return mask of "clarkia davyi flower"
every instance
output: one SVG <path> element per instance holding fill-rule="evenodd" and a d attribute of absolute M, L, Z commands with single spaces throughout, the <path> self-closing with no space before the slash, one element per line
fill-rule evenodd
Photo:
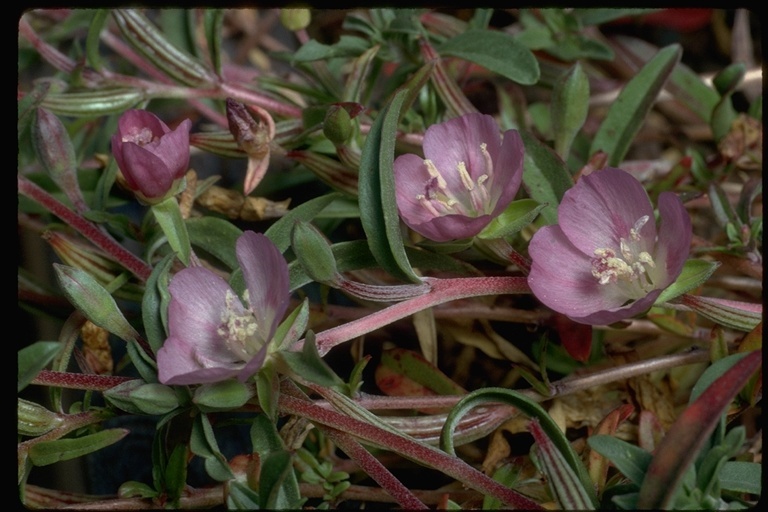
<path fill-rule="evenodd" d="M 671 192 L 661 192 L 658 202 L 660 224 L 657 228 L 652 205 L 641 183 L 625 170 L 606 168 L 583 177 L 565 194 L 558 208 L 558 225 L 545 226 L 535 233 L 529 245 L 529 252 L 532 262 L 528 283 L 535 296 L 544 304 L 578 322 L 595 325 L 609 324 L 632 317 L 649 309 L 662 291 L 678 277 L 688 256 L 692 234 L 690 219 L 680 199 Z"/>
<path fill-rule="evenodd" d="M 424 159 L 414 154 L 401 155 L 394 161 L 394 175 L 398 210 L 405 224 L 428 239 L 440 242 L 475 236 L 506 208 L 516 195 L 522 179 L 524 149 L 520 134 L 515 130 L 507 130 L 502 136 L 493 117 L 478 113 L 470 113 L 429 127 L 425 133 L 423 143 Z"/>
<path fill-rule="evenodd" d="M 125 112 L 118 121 L 118 130 L 112 138 L 112 152 L 128 187 L 136 193 L 144 202 L 152 204 L 159 202 L 175 192 L 175 184 L 183 178 L 188 168 L 190 150 L 189 139 L 191 122 L 188 118 L 172 130 L 160 119 L 148 111 L 133 109 Z"/>
<path fill-rule="evenodd" d="M 287 263 L 280 252 L 266 236 L 248 231 L 236 241 L 236 255 L 242 271 L 246 287 L 242 301 L 225 280 L 210 270 L 202 267 L 188 267 L 174 275 L 169 286 L 171 297 L 168 313 L 169 336 L 157 354 L 158 376 L 161 383 L 186 385 L 216 382 L 235 377 L 243 381 L 258 371 L 266 358 L 268 345 L 287 308 L 290 295 Z"/>

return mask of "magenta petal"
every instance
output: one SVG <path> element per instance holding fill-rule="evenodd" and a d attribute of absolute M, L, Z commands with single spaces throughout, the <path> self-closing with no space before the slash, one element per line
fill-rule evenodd
<path fill-rule="evenodd" d="M 493 181 L 490 188 L 490 192 L 494 206 L 492 216 L 496 217 L 504 211 L 517 194 L 522 181 L 524 157 L 524 145 L 518 130 L 509 130 L 504 133 L 503 141 L 498 156 L 494 162 L 495 171 Z"/>
<path fill-rule="evenodd" d="M 118 121 L 118 133 L 125 134 L 145 128 L 148 128 L 155 137 L 161 137 L 172 130 L 160 119 L 152 113 L 145 110 L 131 109 L 121 115 Z"/>
<path fill-rule="evenodd" d="M 421 194 L 425 194 L 425 185 L 430 178 L 421 158 L 413 154 L 404 154 L 395 159 L 393 168 L 398 209 L 402 218 L 409 227 L 417 226 L 435 217 L 415 198 Z"/>
<path fill-rule="evenodd" d="M 163 136 L 159 141 L 158 146 L 150 150 L 163 161 L 170 172 L 174 180 L 183 177 L 188 169 L 190 148 L 189 141 L 189 134 L 191 127 L 191 121 L 187 118 L 173 131 Z"/>
<path fill-rule="evenodd" d="M 593 325 L 607 325 L 633 317 L 644 312 L 650 308 L 663 290 L 659 289 L 651 292 L 647 295 L 628 305 L 607 310 L 600 311 L 581 317 L 570 317 L 575 321 L 582 323 Z"/>
<path fill-rule="evenodd" d="M 660 219 L 657 247 L 655 257 L 657 264 L 665 263 L 667 280 L 659 285 L 668 286 L 678 277 L 689 254 L 692 235 L 692 228 L 690 218 L 682 202 L 674 193 L 664 192 L 659 195 L 658 204 Z"/>
<path fill-rule="evenodd" d="M 490 223 L 493 217 L 489 215 L 485 215 L 477 217 L 468 217 L 461 215 L 447 215 L 440 217 L 433 217 L 427 222 L 412 225 L 407 223 L 411 228 L 433 241 L 444 242 L 472 237 L 478 233 Z"/>
<path fill-rule="evenodd" d="M 623 170 L 612 168 L 606 168 L 583 177 L 578 184 L 565 193 L 558 210 L 558 221 L 570 241 L 583 252 L 591 256 L 596 248 L 610 248 L 618 251 L 620 238 L 629 239 L 630 230 L 641 217 L 648 216 L 648 220 L 640 231 L 641 236 L 646 240 L 654 240 L 656 233 L 652 206 L 642 185 L 637 179 Z"/>
<path fill-rule="evenodd" d="M 281 253 L 273 243 L 263 234 L 246 231 L 238 239 L 236 245 L 236 254 L 243 272 L 244 279 L 249 293 L 250 306 L 259 326 L 260 333 L 265 341 L 270 339 L 287 308 L 290 296 L 289 279 L 287 263 Z"/>
<path fill-rule="evenodd" d="M 145 197 L 158 197 L 163 195 L 168 191 L 174 180 L 173 174 L 162 159 L 143 147 L 131 142 L 124 142 L 122 146 L 122 158 L 126 165 L 121 170 L 128 184 L 132 189 L 140 191 Z"/>
<path fill-rule="evenodd" d="M 543 303 L 552 309 L 575 319 L 599 311 L 620 307 L 626 300 L 621 294 L 617 287 L 600 285 L 591 272 L 591 263 L 589 258 L 572 244 L 558 225 L 543 227 L 536 232 L 529 245 L 529 251 L 532 261 L 532 265 L 527 281 L 534 295 Z"/>

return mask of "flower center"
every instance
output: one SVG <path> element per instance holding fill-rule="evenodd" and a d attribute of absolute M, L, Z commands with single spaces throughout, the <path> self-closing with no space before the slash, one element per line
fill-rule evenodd
<path fill-rule="evenodd" d="M 483 159 L 485 172 L 479 176 L 477 180 L 473 181 L 464 161 L 458 161 L 451 171 L 457 173 L 460 179 L 461 186 L 454 190 L 448 187 L 445 178 L 430 159 L 425 159 L 424 164 L 430 176 L 425 185 L 425 193 L 416 195 L 416 199 L 435 217 L 453 214 L 458 214 L 473 217 L 490 213 L 492 208 L 486 183 L 493 174 L 493 163 L 486 144 L 482 142 L 480 149 Z"/>
<path fill-rule="evenodd" d="M 650 216 L 646 215 L 637 220 L 630 230 L 628 239 L 620 238 L 620 255 L 610 248 L 596 248 L 592 260 L 592 274 L 601 285 L 609 284 L 616 284 L 625 290 L 627 296 L 636 299 L 644 296 L 657 287 L 654 282 L 655 277 L 650 270 L 656 268 L 653 258 L 644 248 L 643 240 L 639 233 L 641 228 L 648 222 Z"/>
<path fill-rule="evenodd" d="M 132 127 L 128 132 L 122 136 L 122 142 L 132 142 L 140 146 L 144 146 L 150 143 L 158 140 L 158 138 L 154 136 L 151 130 L 146 127 L 138 128 L 140 127 Z"/>
<path fill-rule="evenodd" d="M 224 340 L 229 350 L 246 362 L 260 349 L 264 342 L 258 334 L 258 325 L 254 316 L 249 308 L 244 310 L 240 307 L 235 307 L 236 302 L 240 306 L 239 300 L 232 291 L 227 290 L 225 298 L 225 307 L 221 314 L 221 323 L 216 331 Z M 246 303 L 249 303 L 247 290 L 245 296 Z"/>

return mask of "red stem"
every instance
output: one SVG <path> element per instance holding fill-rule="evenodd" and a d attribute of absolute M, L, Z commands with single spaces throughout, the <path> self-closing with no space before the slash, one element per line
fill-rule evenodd
<path fill-rule="evenodd" d="M 62 372 L 46 370 L 42 370 L 31 383 L 37 385 L 53 386 L 62 388 L 73 389 L 99 391 L 104 391 L 112 388 L 127 381 L 136 379 L 129 377 L 100 375 Z"/>
<path fill-rule="evenodd" d="M 71 226 L 112 257 L 141 280 L 146 281 L 151 274 L 152 269 L 148 264 L 126 249 L 111 237 L 99 229 L 93 224 L 71 210 L 52 196 L 46 191 L 23 176 L 18 176 L 18 189 L 20 193 L 38 203 Z"/>
<path fill-rule="evenodd" d="M 424 280 L 433 287 L 429 293 L 401 302 L 357 320 L 321 332 L 316 335 L 316 343 L 320 355 L 324 355 L 332 348 L 342 343 L 385 326 L 419 311 L 447 302 L 464 298 L 489 295 L 531 293 L 525 277 L 492 276 L 488 277 L 446 279 L 428 278 Z M 303 339 L 294 346 L 298 349 L 303 345 Z"/>

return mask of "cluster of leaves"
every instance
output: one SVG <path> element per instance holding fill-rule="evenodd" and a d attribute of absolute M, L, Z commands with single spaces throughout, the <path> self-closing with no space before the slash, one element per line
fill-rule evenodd
<path fill-rule="evenodd" d="M 762 277 L 762 95 L 738 105 L 748 66 L 740 62 L 725 66 L 709 83 L 685 64 L 681 43 L 658 48 L 637 38 L 606 36 L 603 28 L 616 20 L 643 20 L 649 9 L 473 9 L 469 15 L 418 9 L 339 10 L 341 34 L 322 36 L 322 12 L 289 9 L 264 11 L 123 9 L 30 11 L 20 19 L 18 130 L 19 232 L 43 235 L 61 263 L 53 263 L 56 284 L 19 267 L 19 298 L 23 310 L 56 322 L 57 340 L 26 343 L 18 352 L 18 484 L 22 503 L 33 508 L 99 501 L 106 507 L 207 507 L 224 504 L 233 509 L 329 508 L 345 501 L 392 501 L 405 508 L 444 507 L 679 508 L 736 508 L 750 506 L 760 494 L 760 466 L 748 450 L 747 427 L 730 420 L 757 407 L 760 398 L 761 294 L 737 289 Z M 607 166 L 631 169 L 654 201 L 669 190 L 679 195 L 692 214 L 694 256 L 644 317 L 609 326 L 587 326 L 526 300 L 527 245 L 536 230 L 558 223 L 558 206 L 580 177 Z M 235 247 L 245 231 L 260 231 L 286 259 L 292 303 L 253 378 L 181 386 L 159 382 L 157 355 L 169 337 L 170 281 L 186 267 L 205 266 L 224 276 L 238 295 L 249 288 Z M 396 154 L 419 152 L 428 127 L 479 110 L 495 116 L 502 130 L 518 130 L 525 151 L 521 193 L 475 237 L 437 243 L 402 226 L 394 173 Z M 191 171 L 155 203 L 137 192 L 108 152 L 121 115 L 130 109 L 149 109 L 175 127 L 193 118 Z M 35 468 L 99 453 L 130 435 L 129 428 L 104 426 L 129 416 L 151 417 L 154 433 L 147 461 L 149 480 L 125 479 L 114 498 L 34 485 Z M 622 406 L 594 413 L 586 443 L 571 443 L 555 410 L 565 397 L 655 372 L 666 374 L 688 399 L 674 419 L 661 427 L 661 411 L 622 390 Z M 510 418 L 520 418 L 534 445 L 518 459 L 492 453 L 494 463 L 478 471 L 469 450 L 457 455 L 455 448 L 509 427 Z M 705 140 L 668 145 L 674 161 L 643 152 L 642 141 L 657 112 L 706 132 Z M 413 490 L 401 480 L 398 464 L 418 463 L 471 489 Z M 364 346 L 349 369 L 325 357 L 334 347 L 366 337 L 399 341 L 388 351 Z M 489 360 L 514 365 L 502 384 L 485 375 L 457 382 L 462 369 Z M 248 445 L 226 457 L 219 429 L 230 424 L 248 430 Z M 445 348 L 458 345 L 474 354 L 449 375 Z M 192 460 L 201 461 L 207 484 L 192 489 Z M 248 162 L 242 185 L 225 171 L 233 161 Z M 510 323 L 528 324 L 527 337 L 505 335 Z M 631 346 L 640 362 L 622 364 L 621 354 Z M 595 100 L 606 87 L 617 93 L 605 106 Z M 265 34 L 272 32 L 299 42 L 292 48 Z M 238 63 L 234 49 L 246 49 L 252 63 Z M 462 299 L 464 313 L 438 307 Z M 372 413 L 388 409 L 407 410 L 406 417 Z M 400 319 L 413 317 L 406 340 Z"/>

